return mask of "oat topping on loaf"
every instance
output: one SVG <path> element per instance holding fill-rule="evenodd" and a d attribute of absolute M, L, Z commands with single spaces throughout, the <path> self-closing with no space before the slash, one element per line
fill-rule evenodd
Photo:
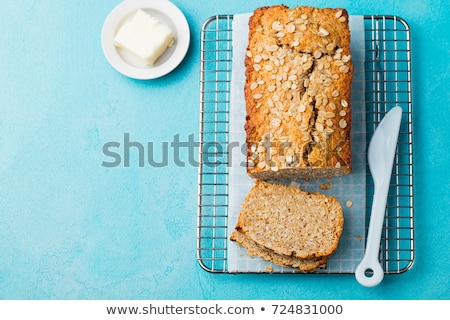
<path fill-rule="evenodd" d="M 353 73 L 350 50 L 350 35 L 347 10 L 341 9 L 321 9 L 310 7 L 297 7 L 292 9 L 282 5 L 256 9 L 249 21 L 249 41 L 245 60 L 246 74 L 245 94 L 247 117 L 245 126 L 247 147 L 247 172 L 253 177 L 261 180 L 333 177 L 348 174 L 351 170 L 350 143 L 351 112 L 350 107 L 350 92 Z"/>
<path fill-rule="evenodd" d="M 300 189 L 278 184 L 261 181 L 257 181 L 248 194 L 244 202 L 234 231 L 230 239 L 238 242 L 250 251 L 278 264 L 285 265 L 291 264 L 303 270 L 307 270 L 308 266 L 316 268 L 325 264 L 327 257 L 334 253 L 337 248 L 343 229 L 344 220 L 341 206 L 336 198 L 317 193 L 310 193 Z"/>

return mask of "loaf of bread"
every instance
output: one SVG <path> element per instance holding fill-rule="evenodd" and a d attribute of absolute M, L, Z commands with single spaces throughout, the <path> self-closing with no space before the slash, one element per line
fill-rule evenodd
<path fill-rule="evenodd" d="M 336 198 L 317 193 L 309 193 L 298 188 L 257 180 L 246 197 L 235 228 L 230 239 L 239 243 L 249 251 L 277 264 L 294 266 L 306 272 L 325 265 L 327 257 L 334 253 L 337 248 L 343 229 L 344 220 L 341 206 Z"/>
<path fill-rule="evenodd" d="M 247 116 L 245 125 L 247 149 L 247 171 L 250 176 L 261 180 L 334 177 L 348 174 L 351 170 L 350 132 L 351 128 L 350 96 L 353 73 L 350 50 L 350 35 L 347 10 L 341 9 L 303 7 L 289 8 L 283 5 L 256 9 L 249 21 L 249 32 L 247 53 L 245 59 L 246 81 L 244 90 Z"/>

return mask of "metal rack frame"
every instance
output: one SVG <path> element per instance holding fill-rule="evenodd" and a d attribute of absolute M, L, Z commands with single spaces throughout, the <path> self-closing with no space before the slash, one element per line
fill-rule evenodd
<path fill-rule="evenodd" d="M 386 274 L 398 274 L 411 269 L 415 259 L 414 236 L 414 213 L 412 105 L 411 58 L 410 29 L 406 21 L 396 16 L 364 16 L 366 54 L 365 59 L 366 140 L 368 144 L 377 125 L 387 111 L 394 105 L 400 105 L 404 111 L 398 141 L 398 145 L 388 197 L 385 221 L 380 248 L 380 260 Z M 200 113 L 199 137 L 200 141 L 198 195 L 197 260 L 202 268 L 212 273 L 227 273 L 227 238 L 228 172 L 228 135 L 232 50 L 232 15 L 219 15 L 209 18 L 203 25 L 201 37 Z M 370 212 L 373 196 L 373 181 L 367 168 L 366 227 L 366 236 L 370 217 Z"/>

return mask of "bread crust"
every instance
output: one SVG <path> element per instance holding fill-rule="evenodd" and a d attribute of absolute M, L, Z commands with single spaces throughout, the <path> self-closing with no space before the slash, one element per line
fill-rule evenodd
<path fill-rule="evenodd" d="M 249 21 L 249 33 L 245 69 L 246 81 L 244 89 L 247 116 L 245 125 L 247 149 L 247 171 L 250 176 L 261 180 L 334 177 L 348 174 L 351 170 L 351 146 L 350 142 L 351 120 L 350 95 L 354 69 L 352 64 L 350 50 L 350 32 L 348 24 L 348 12 L 344 9 L 318 8 L 302 6 L 291 9 L 283 5 L 262 7 L 255 10 Z"/>

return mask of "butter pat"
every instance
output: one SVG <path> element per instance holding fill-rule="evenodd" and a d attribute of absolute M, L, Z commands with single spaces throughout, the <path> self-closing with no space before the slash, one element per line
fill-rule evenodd
<path fill-rule="evenodd" d="M 151 16 L 139 8 L 131 19 L 126 21 L 118 31 L 114 39 L 115 45 L 128 51 L 140 59 L 145 65 L 154 65 L 158 58 L 164 53 L 168 46 L 173 45 L 173 33 L 170 28 L 162 24 L 155 18 Z"/>

